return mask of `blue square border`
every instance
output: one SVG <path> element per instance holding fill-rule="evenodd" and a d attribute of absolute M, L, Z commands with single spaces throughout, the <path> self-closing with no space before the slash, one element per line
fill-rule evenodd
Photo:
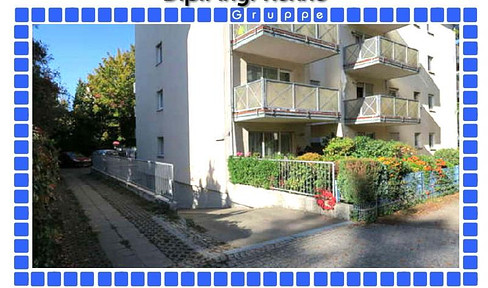
<path fill-rule="evenodd" d="M 29 100 L 30 73 L 25 59 L 29 59 L 31 51 L 27 41 L 32 35 L 32 25 L 38 23 L 62 24 L 71 22 L 92 23 L 108 23 L 191 22 L 244 22 L 248 13 L 242 13 L 242 18 L 234 18 L 230 12 L 237 8 L 177 8 L 105 7 L 101 8 L 83 7 L 30 7 L 17 7 L 14 12 L 15 24 L 13 33 L 14 37 L 14 83 L 15 94 L 23 95 L 23 100 L 15 101 L 14 106 L 19 116 L 14 119 L 14 144 L 16 148 L 14 152 L 14 183 L 16 196 L 19 191 L 27 191 L 32 186 L 28 165 L 31 155 L 27 148 L 17 149 L 21 142 L 28 148 L 30 140 L 31 119 L 26 118 L 29 108 L 25 106 Z M 329 271 L 291 272 L 229 272 L 225 271 L 191 274 L 198 286 L 210 283 L 234 286 L 240 286 L 244 283 L 267 286 L 286 285 L 308 286 L 312 285 L 321 286 L 391 286 L 395 283 L 416 286 L 462 286 L 474 286 L 478 284 L 477 263 L 477 217 L 472 216 L 474 212 L 469 212 L 462 223 L 460 240 L 464 243 L 462 262 L 458 271 L 397 272 L 386 271 L 370 272 L 340 271 L 336 268 Z M 466 64 L 464 69 L 460 69 L 460 89 L 464 97 L 462 103 L 463 111 L 477 111 L 477 101 L 472 99 L 472 95 L 477 95 L 478 85 L 477 68 L 478 43 L 477 8 L 473 7 L 403 7 L 399 8 L 383 7 L 331 7 L 327 9 L 312 9 L 324 12 L 323 18 L 312 17 L 300 19 L 300 10 L 310 13 L 310 8 L 277 8 L 281 17 L 273 22 L 291 20 L 283 18 L 284 12 L 292 12 L 292 21 L 308 22 L 357 23 L 363 20 L 367 23 L 375 22 L 388 23 L 400 22 L 409 24 L 430 22 L 459 24 L 461 53 L 459 61 Z M 96 285 L 115 286 L 119 283 L 137 285 L 159 286 L 168 280 L 166 273 L 154 272 L 132 272 L 128 270 L 124 272 L 109 272 L 72 271 L 63 273 L 58 271 L 40 272 L 35 269 L 29 270 L 28 242 L 32 241 L 29 232 L 29 218 L 32 214 L 28 205 L 29 194 L 27 199 L 15 202 L 14 233 L 15 248 L 14 286 L 32 286 L 91 286 Z M 464 153 L 470 151 L 469 163 L 477 163 L 477 149 L 465 148 L 477 146 L 478 118 L 467 112 L 460 120 L 460 147 Z M 465 196 L 466 191 L 476 191 L 478 185 L 477 165 L 468 164 L 471 170 L 463 174 L 461 184 L 463 199 L 463 211 L 477 211 L 477 201 Z M 186 282 L 189 274 L 174 272 L 173 276 L 178 283 Z"/>

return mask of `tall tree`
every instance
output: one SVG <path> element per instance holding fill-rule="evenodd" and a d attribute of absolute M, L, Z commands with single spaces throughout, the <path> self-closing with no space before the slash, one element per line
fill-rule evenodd
<path fill-rule="evenodd" d="M 135 145 L 135 115 L 134 111 L 135 101 L 135 96 L 133 88 L 135 81 L 135 47 L 131 44 L 130 50 L 123 52 L 118 50 L 116 55 L 108 55 L 108 57 L 102 59 L 102 61 L 92 74 L 89 74 L 87 78 L 87 84 L 89 91 L 88 97 L 92 97 L 92 106 L 93 116 L 98 119 L 104 121 L 100 124 L 102 129 L 100 141 L 106 145 L 117 139 L 127 146 L 131 146 Z"/>
<path fill-rule="evenodd" d="M 49 63 L 52 59 L 45 45 L 35 39 L 33 42 L 33 65 L 32 69 L 33 79 L 33 125 L 43 130 L 46 134 L 52 138 L 56 138 L 57 135 L 65 135 L 68 125 L 64 122 L 69 121 L 68 103 L 61 98 L 66 92 L 58 82 L 59 78 L 59 73 L 49 67 Z"/>

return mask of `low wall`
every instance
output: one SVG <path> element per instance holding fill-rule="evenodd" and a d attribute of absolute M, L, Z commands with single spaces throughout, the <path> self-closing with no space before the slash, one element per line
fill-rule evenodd
<path fill-rule="evenodd" d="M 227 208 L 231 207 L 231 202 L 227 193 L 223 193 L 215 190 L 206 189 L 202 187 L 197 186 L 175 181 L 174 184 L 174 199 L 177 204 L 177 209 L 199 209 L 222 208 Z"/>
<path fill-rule="evenodd" d="M 313 197 L 279 191 L 273 190 L 269 190 L 246 185 L 234 184 L 229 184 L 228 188 L 230 200 L 235 204 L 241 205 L 253 208 L 278 207 L 304 211 L 313 213 L 326 215 L 331 217 L 349 220 L 350 218 L 350 211 L 353 209 L 351 204 L 337 203 L 334 209 L 332 210 L 325 211 L 317 205 L 316 201 Z"/>

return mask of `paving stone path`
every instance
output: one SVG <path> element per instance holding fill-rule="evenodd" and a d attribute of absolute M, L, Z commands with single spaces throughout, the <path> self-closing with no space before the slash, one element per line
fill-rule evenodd
<path fill-rule="evenodd" d="M 90 174 L 88 170 L 74 170 L 63 173 L 67 183 L 85 209 L 94 227 L 99 233 L 99 239 L 103 248 L 115 267 L 270 267 L 274 268 L 351 267 L 357 268 L 362 267 L 459 267 L 459 235 L 457 227 L 450 225 L 438 225 L 443 219 L 442 213 L 416 219 L 414 223 L 391 222 L 367 225 L 345 223 L 326 229 L 315 231 L 294 237 L 286 237 L 272 241 L 268 244 L 233 250 L 229 246 L 190 226 L 183 221 L 162 213 L 137 196 L 114 183 Z M 456 213 L 450 217 L 458 217 Z"/>

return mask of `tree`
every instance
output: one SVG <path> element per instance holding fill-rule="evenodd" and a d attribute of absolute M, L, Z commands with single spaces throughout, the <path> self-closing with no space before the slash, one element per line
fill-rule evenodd
<path fill-rule="evenodd" d="M 33 65 L 32 69 L 33 77 L 33 125 L 43 130 L 46 135 L 54 139 L 59 144 L 60 140 L 58 136 L 69 134 L 68 130 L 70 126 L 69 122 L 68 102 L 61 97 L 66 94 L 64 88 L 58 83 L 59 73 L 49 67 L 49 63 L 52 59 L 46 47 L 40 42 L 34 39 L 33 44 Z"/>
<path fill-rule="evenodd" d="M 95 69 L 93 73 L 88 75 L 87 79 L 88 95 L 93 114 L 96 119 L 101 120 L 101 134 L 100 139 L 101 143 L 106 145 L 111 143 L 112 141 L 117 140 L 128 146 L 135 146 L 135 115 L 134 111 L 135 101 L 135 96 L 133 88 L 135 81 L 135 48 L 132 44 L 129 51 L 122 52 L 118 50 L 116 55 L 113 56 L 109 54 L 107 58 L 103 58 L 98 68 Z"/>

